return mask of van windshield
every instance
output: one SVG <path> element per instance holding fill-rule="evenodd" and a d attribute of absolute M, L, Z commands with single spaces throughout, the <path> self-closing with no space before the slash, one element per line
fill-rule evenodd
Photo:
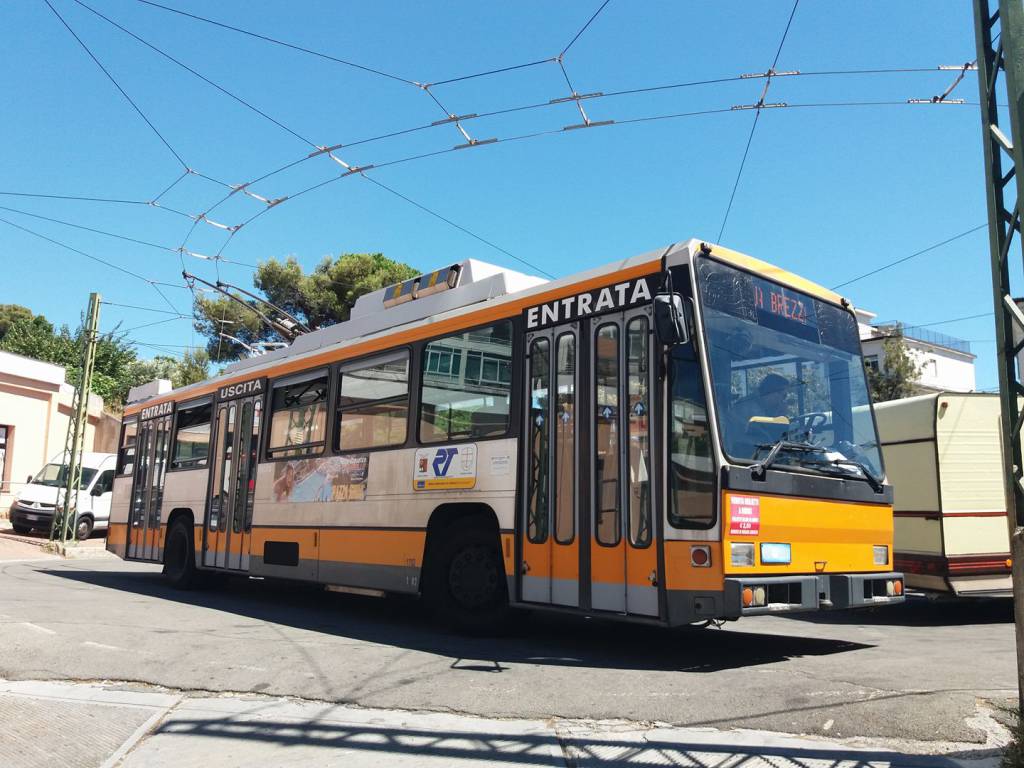
<path fill-rule="evenodd" d="M 67 473 L 68 469 L 67 465 L 61 465 L 53 463 L 46 465 L 32 480 L 33 484 L 51 487 L 64 487 L 67 480 Z M 79 485 L 79 489 L 83 490 L 87 489 L 97 472 L 96 468 L 87 468 L 83 467 L 81 479 Z"/>
<path fill-rule="evenodd" d="M 795 444 L 815 450 L 785 451 L 776 463 L 832 470 L 856 463 L 877 479 L 882 473 L 877 436 L 870 408 L 856 320 L 850 312 L 774 282 L 705 258 L 698 261 L 698 278 L 714 392 L 725 451 L 732 459 L 752 461 L 763 458 L 776 443 Z"/>

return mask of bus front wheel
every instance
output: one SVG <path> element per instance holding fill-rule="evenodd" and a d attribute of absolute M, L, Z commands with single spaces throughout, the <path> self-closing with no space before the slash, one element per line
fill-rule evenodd
<path fill-rule="evenodd" d="M 450 528 L 444 532 L 445 539 L 429 578 L 428 595 L 440 618 L 446 623 L 462 631 L 475 634 L 500 633 L 506 628 L 509 616 L 507 585 L 498 539 L 494 532 L 482 526 L 472 526 L 459 530 L 455 522 L 456 530 Z"/>

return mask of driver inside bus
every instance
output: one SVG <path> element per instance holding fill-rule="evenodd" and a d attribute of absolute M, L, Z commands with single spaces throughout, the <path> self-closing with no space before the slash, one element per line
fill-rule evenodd
<path fill-rule="evenodd" d="M 759 444 L 776 441 L 789 424 L 786 401 L 789 393 L 790 381 L 785 377 L 776 373 L 769 373 L 759 382 L 756 392 L 735 402 L 732 409 L 732 414 L 734 429 L 743 436 L 743 446 L 750 450 L 748 455 L 752 457 Z"/>

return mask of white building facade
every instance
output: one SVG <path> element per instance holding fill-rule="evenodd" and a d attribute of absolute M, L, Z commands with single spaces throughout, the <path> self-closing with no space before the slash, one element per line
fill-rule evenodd
<path fill-rule="evenodd" d="M 922 327 L 908 326 L 897 323 L 874 323 L 877 314 L 858 308 L 857 313 L 861 343 L 866 366 L 885 372 L 885 341 L 898 333 L 902 334 L 907 351 L 919 367 L 919 377 L 916 383 L 919 394 L 942 391 L 965 392 L 975 391 L 975 356 L 971 351 L 969 342 Z"/>

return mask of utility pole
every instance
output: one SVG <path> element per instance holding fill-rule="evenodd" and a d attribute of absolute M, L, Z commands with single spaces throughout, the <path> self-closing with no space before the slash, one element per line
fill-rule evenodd
<path fill-rule="evenodd" d="M 1004 480 L 1011 548 L 1020 713 L 1024 717 L 1024 496 L 1021 430 L 1024 420 L 1018 401 L 1024 394 L 1018 357 L 1024 346 L 1024 314 L 1013 299 L 1010 250 L 1016 232 L 1019 241 L 1014 249 L 1013 274 L 1019 286 L 1023 262 L 1020 242 L 1022 207 L 1024 203 L 1024 13 L 1023 0 L 998 0 L 998 8 L 993 11 L 989 0 L 974 0 L 978 74 L 985 164 L 992 283 L 997 345 L 997 365 L 999 374 Z M 1008 117 L 1001 121 L 997 103 L 1001 94 L 1008 108 Z"/>
<path fill-rule="evenodd" d="M 81 481 L 82 471 L 81 458 L 84 446 L 86 429 L 88 421 L 88 405 L 95 360 L 95 355 L 98 337 L 100 294 L 91 292 L 86 320 L 83 330 L 83 348 L 80 380 L 73 396 L 63 458 L 67 468 L 63 486 L 59 487 L 50 534 L 50 541 L 66 542 L 73 536 L 76 527 L 78 491 Z"/>

